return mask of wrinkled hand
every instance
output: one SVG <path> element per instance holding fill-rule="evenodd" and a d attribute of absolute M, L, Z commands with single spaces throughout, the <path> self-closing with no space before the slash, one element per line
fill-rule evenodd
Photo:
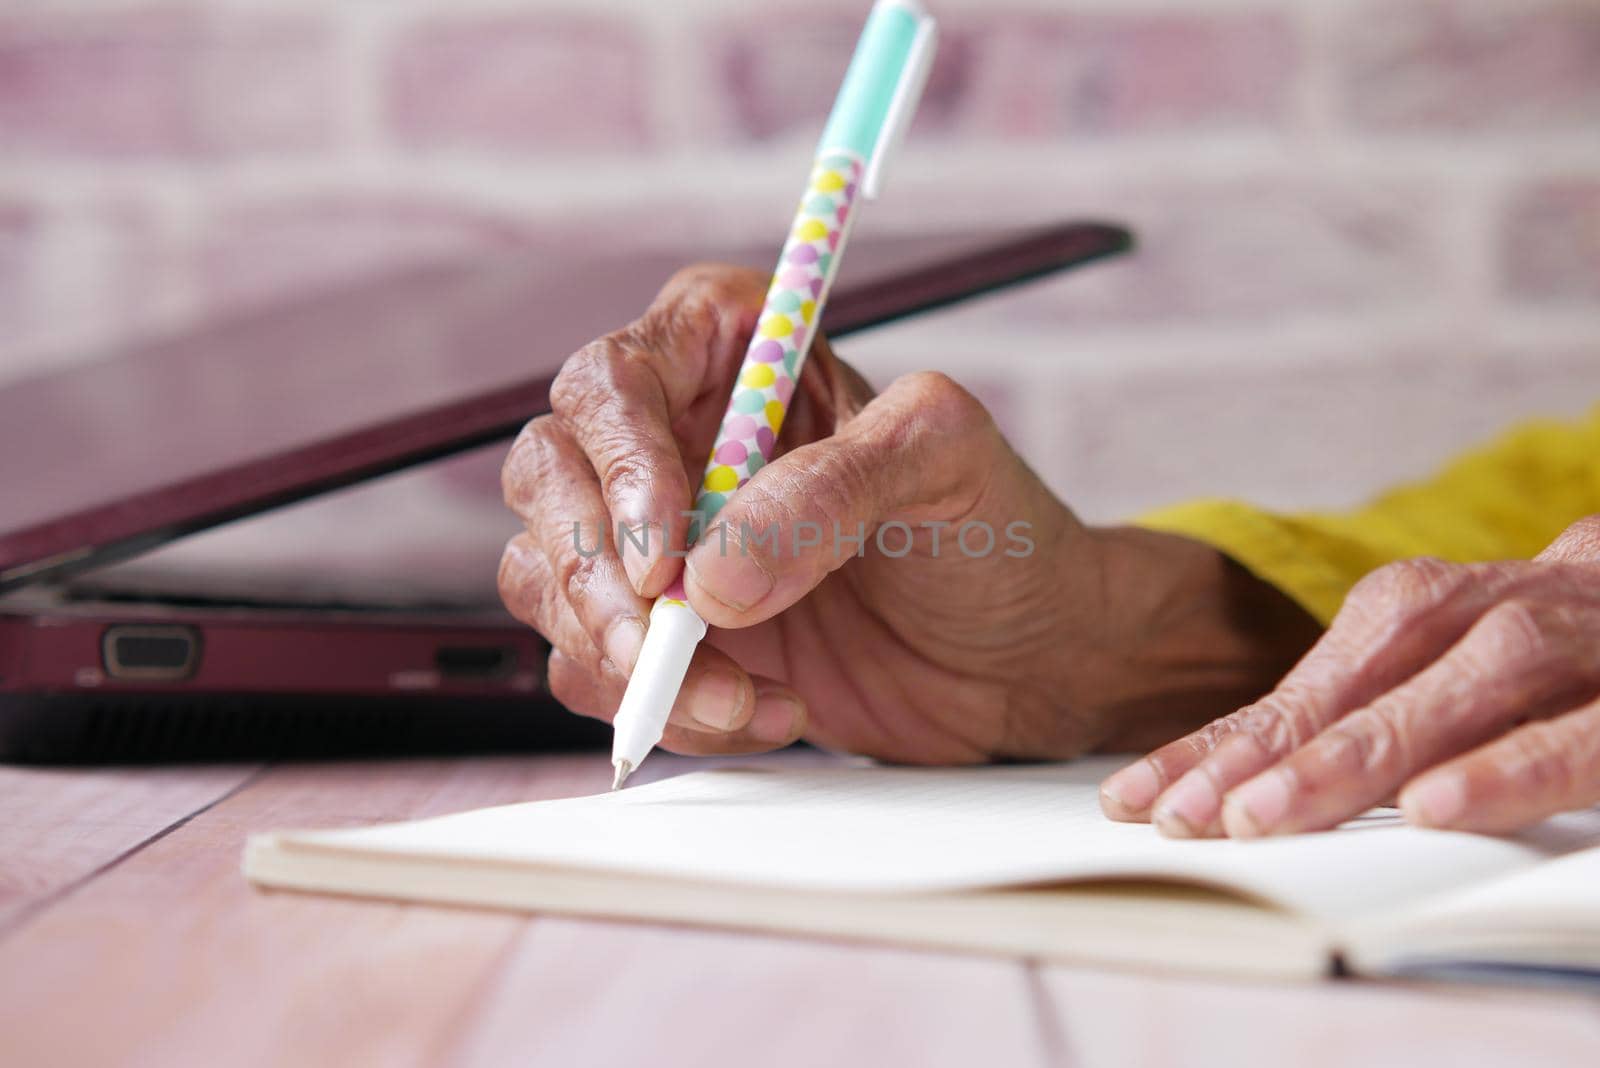
<path fill-rule="evenodd" d="M 1121 667 L 1102 607 L 1106 582 L 1102 546 L 1017 458 L 977 400 L 941 374 L 901 377 L 878 396 L 819 339 L 783 426 L 780 454 L 754 475 L 717 517 L 729 539 L 703 538 L 684 561 L 668 553 L 684 551 L 688 510 L 764 295 L 765 277 L 731 268 L 703 267 L 679 272 L 640 320 L 587 346 L 568 361 L 552 387 L 552 414 L 532 420 L 516 442 L 503 470 L 504 495 L 527 528 L 508 545 L 501 564 L 500 593 L 510 610 L 550 639 L 549 685 L 574 712 L 610 720 L 641 645 L 651 601 L 683 572 L 690 603 L 713 628 L 696 653 L 663 741 L 667 748 L 690 753 L 743 752 L 779 747 L 803 736 L 825 746 L 904 762 L 959 763 L 1002 757 L 1069 756 L 1107 734 L 1095 712 L 1112 704 L 1103 681 Z M 593 549 L 597 529 L 618 523 L 653 533 L 648 554 L 608 537 L 605 552 L 584 556 L 573 536 L 578 522 L 584 550 Z M 997 540 L 986 556 L 971 558 L 957 546 L 958 531 L 966 522 L 986 522 Z M 790 532 L 803 522 L 817 524 L 823 544 L 795 553 Z M 740 537 L 775 524 L 783 535 L 775 545 Z M 836 528 L 849 537 L 864 529 L 864 548 L 832 538 Z M 1007 528 L 1023 530 L 1032 552 L 1010 537 Z"/>
<path fill-rule="evenodd" d="M 1513 830 L 1555 813 L 1600 802 L 1600 515 L 1574 524 L 1533 561 L 1455 565 L 1427 559 L 1401 561 L 1360 581 L 1324 637 L 1266 698 L 1157 751 L 1106 780 L 1102 804 L 1114 819 L 1152 819 L 1167 834 L 1255 836 L 1326 829 L 1396 795 L 1407 821 L 1424 826 L 1494 832 Z"/>

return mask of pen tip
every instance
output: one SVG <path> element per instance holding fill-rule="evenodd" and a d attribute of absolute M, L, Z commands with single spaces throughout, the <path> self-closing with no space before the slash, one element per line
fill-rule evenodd
<path fill-rule="evenodd" d="M 634 769 L 634 765 L 626 760 L 618 760 L 615 765 L 615 775 L 611 789 L 615 791 L 620 789 Z"/>

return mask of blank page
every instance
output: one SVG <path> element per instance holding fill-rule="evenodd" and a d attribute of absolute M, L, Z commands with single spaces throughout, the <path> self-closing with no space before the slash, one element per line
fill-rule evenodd
<path fill-rule="evenodd" d="M 492 863 L 812 891 L 886 894 L 1010 886 L 1089 878 L 1169 878 L 1223 887 L 1332 921 L 1527 867 L 1551 854 L 1600 840 L 1600 817 L 1558 828 L 1541 839 L 1520 841 L 1408 829 L 1393 815 L 1371 814 L 1335 832 L 1253 842 L 1164 840 L 1150 826 L 1110 823 L 1098 810 L 1097 785 L 1123 758 L 1105 758 L 1060 765 L 919 769 L 854 765 L 799 769 L 772 764 L 699 772 L 598 796 L 512 805 L 421 821 L 351 830 L 277 835 L 277 843 L 292 849 L 436 858 L 442 866 Z"/>
<path fill-rule="evenodd" d="M 1600 937 L 1600 846 L 1581 851 L 1474 886 L 1428 903 L 1415 917 L 1431 926 L 1470 926 L 1470 921 L 1491 917 L 1506 927 L 1542 928 L 1564 937 L 1572 937 L 1581 924 L 1595 937 Z"/>

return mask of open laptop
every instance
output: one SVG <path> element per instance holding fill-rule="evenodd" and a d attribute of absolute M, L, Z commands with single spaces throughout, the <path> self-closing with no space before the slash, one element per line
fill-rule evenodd
<path fill-rule="evenodd" d="M 97 761 L 401 753 L 568 746 L 605 741 L 602 725 L 565 714 L 542 689 L 545 644 L 499 608 L 493 578 L 508 516 L 419 505 L 407 479 L 491 479 L 505 440 L 547 407 L 548 387 L 564 358 L 587 341 L 636 317 L 671 273 L 690 257 L 768 265 L 771 252 L 620 257 L 523 254 L 486 263 L 432 267 L 205 329 L 172 341 L 0 389 L 0 760 Z M 1131 245 L 1127 231 L 1100 224 L 1070 224 L 1005 235 L 858 241 L 823 318 L 823 330 L 836 337 L 1120 252 Z M 347 486 L 322 502 L 296 503 Z"/>

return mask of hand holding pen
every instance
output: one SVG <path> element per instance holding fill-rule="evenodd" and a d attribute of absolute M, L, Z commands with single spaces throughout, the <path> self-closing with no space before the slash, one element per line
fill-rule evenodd
<path fill-rule="evenodd" d="M 979 400 L 943 374 L 923 372 L 900 377 L 878 394 L 819 337 L 791 402 L 775 456 L 717 515 L 733 536 L 725 552 L 715 538 L 688 551 L 684 514 L 723 418 L 727 389 L 753 335 L 768 278 L 739 268 L 701 265 L 676 274 L 639 320 L 583 348 L 568 361 L 553 393 L 553 413 L 531 421 L 510 452 L 504 471 L 504 494 L 527 528 L 508 544 L 500 566 L 500 592 L 509 610 L 552 642 L 548 688 L 573 713 L 613 721 L 656 597 L 682 578 L 688 602 L 711 626 L 691 660 L 660 742 L 672 752 L 704 755 L 750 753 L 779 748 L 801 738 L 825 747 L 904 763 L 969 763 L 995 758 L 1061 758 L 1101 745 L 1121 751 L 1147 747 L 1241 704 L 1282 674 L 1303 646 L 1273 646 L 1273 636 L 1293 635 L 1293 606 L 1197 541 L 1143 531 L 1084 527 L 1012 450 Z M 797 532 L 808 521 L 830 532 L 816 547 L 737 540 L 741 529 Z M 955 538 L 967 523 L 985 523 L 998 533 L 994 552 L 968 557 Z M 659 530 L 646 557 L 614 539 L 618 523 Z M 1007 556 L 1006 526 L 1028 523 L 1032 552 Z M 607 524 L 614 531 L 598 554 L 578 553 L 574 523 L 586 553 Z M 831 539 L 833 523 L 866 536 L 861 545 Z M 1241 616 L 1260 620 L 1254 635 L 1232 630 Z"/>
<path fill-rule="evenodd" d="M 993 756 L 1075 752 L 1103 732 L 1099 719 L 1063 720 L 1057 713 L 1071 661 L 1097 643 L 1099 552 L 1092 537 L 1016 457 L 978 400 L 943 374 L 902 376 L 879 395 L 819 337 L 790 404 L 778 450 L 716 517 L 730 536 L 725 552 L 715 537 L 688 550 L 685 519 L 693 500 L 689 471 L 701 467 L 725 414 L 718 384 L 731 381 L 754 327 L 768 280 L 757 272 L 708 265 L 679 272 L 639 321 L 584 348 L 568 361 L 554 392 L 554 413 L 531 422 L 509 455 L 504 474 L 506 496 L 529 528 L 509 543 L 499 582 L 507 607 L 550 639 L 549 689 L 570 710 L 611 722 L 618 708 L 656 597 L 676 583 L 711 629 L 695 651 L 660 742 L 669 751 L 700 754 L 759 752 L 805 738 L 826 746 L 908 762 L 972 762 Z M 739 542 L 739 531 L 778 527 L 786 539 L 809 522 L 829 532 L 815 547 Z M 953 540 L 961 522 L 990 523 L 998 538 L 993 554 L 969 559 Z M 1007 522 L 1029 522 L 1036 551 L 1024 558 L 1005 556 Z M 647 557 L 614 537 L 618 522 L 655 531 Z M 577 522 L 584 552 L 595 547 L 598 528 L 611 526 L 603 552 L 580 556 L 572 527 Z M 865 542 L 832 541 L 834 522 Z"/>
<path fill-rule="evenodd" d="M 720 509 L 775 455 L 776 442 L 852 229 L 858 193 L 869 200 L 878 196 L 885 160 L 904 135 L 931 69 L 937 28 L 918 0 L 879 0 L 872 9 L 819 144 L 816 158 L 771 281 L 695 499 L 687 543 L 695 545 L 711 532 Z M 659 595 L 614 723 L 614 789 L 620 787 L 660 740 L 697 645 L 706 633 L 706 622 L 689 603 L 681 581 Z M 718 542 L 726 551 L 726 527 L 719 527 Z"/>
<path fill-rule="evenodd" d="M 997 758 L 1062 758 L 1099 745 L 1140 748 L 1237 706 L 1281 674 L 1299 651 L 1296 608 L 1197 541 L 1139 531 L 1085 528 L 1017 456 L 976 398 L 942 374 L 902 376 L 878 395 L 812 331 L 821 309 L 808 306 L 815 274 L 785 278 L 790 266 L 832 270 L 830 235 L 855 217 L 872 156 L 837 163 L 824 143 L 774 277 L 717 265 L 686 269 L 672 279 L 638 321 L 588 345 L 569 360 L 552 389 L 552 414 L 532 420 L 513 447 L 502 474 L 506 499 L 527 528 L 508 544 L 499 571 L 507 608 L 551 641 L 548 688 L 571 711 L 613 722 L 663 594 L 711 628 L 688 657 L 660 728 L 660 745 L 682 754 L 746 753 L 778 748 L 803 737 L 820 746 L 907 763 L 968 763 Z M 690 545 L 685 514 L 710 503 L 721 535 Z M 1192 649 L 1223 649 L 1219 664 L 1192 671 Z M 618 526 L 651 531 L 645 549 L 616 538 Z M 1241 614 L 1262 620 L 1261 633 L 1238 633 Z M 1148 714 L 1176 690 L 1183 694 L 1170 713 Z"/>

